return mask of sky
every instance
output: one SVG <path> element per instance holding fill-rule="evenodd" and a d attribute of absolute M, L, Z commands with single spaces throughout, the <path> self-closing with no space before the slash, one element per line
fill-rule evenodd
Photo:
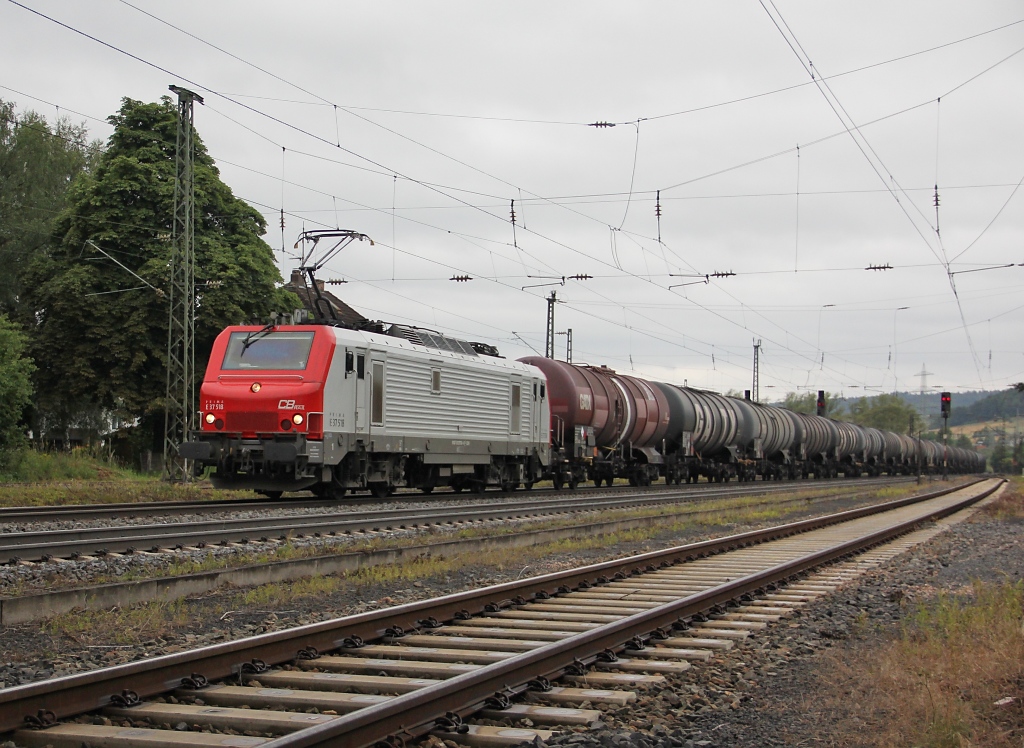
<path fill-rule="evenodd" d="M 341 282 L 330 289 L 368 317 L 414 325 L 497 346 L 507 358 L 544 353 L 547 298 L 554 291 L 556 331 L 572 330 L 573 360 L 662 381 L 721 391 L 751 389 L 754 345 L 760 340 L 759 389 L 763 402 L 819 389 L 852 397 L 899 391 L 1001 389 L 1024 378 L 1024 4 L 983 0 L 691 2 L 301 2 L 158 0 L 0 0 L 0 97 L 48 117 L 67 116 L 104 141 L 123 97 L 154 102 L 178 84 L 205 98 L 195 109 L 196 128 L 230 188 L 268 217 L 268 240 L 285 279 L 299 263 L 294 247 L 300 231 L 341 227 L 374 239 L 349 245 L 318 274 Z M 566 357 L 566 334 L 555 335 L 556 358 Z"/>

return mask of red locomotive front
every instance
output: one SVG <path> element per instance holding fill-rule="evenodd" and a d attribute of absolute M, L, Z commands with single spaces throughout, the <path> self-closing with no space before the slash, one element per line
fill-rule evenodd
<path fill-rule="evenodd" d="M 199 399 L 199 427 L 192 440 L 182 445 L 180 454 L 201 464 L 217 466 L 212 478 L 216 485 L 253 488 L 267 493 L 300 489 L 319 480 L 318 455 L 322 454 L 323 416 L 323 390 L 335 347 L 333 329 L 323 326 L 291 326 L 236 326 L 225 329 L 214 343 Z"/>

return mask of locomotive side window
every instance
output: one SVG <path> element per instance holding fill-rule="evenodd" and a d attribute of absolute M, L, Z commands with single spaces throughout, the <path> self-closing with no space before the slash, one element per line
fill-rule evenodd
<path fill-rule="evenodd" d="M 381 361 L 372 361 L 372 390 L 371 413 L 371 425 L 382 426 L 384 421 L 384 363 Z"/>
<path fill-rule="evenodd" d="M 364 379 L 365 375 L 365 356 L 362 354 L 358 354 L 356 358 L 357 363 L 356 367 L 357 379 Z"/>
<path fill-rule="evenodd" d="M 510 425 L 510 433 L 515 434 L 520 433 L 521 425 L 521 386 L 518 382 L 511 385 L 511 402 Z"/>
<path fill-rule="evenodd" d="M 432 394 L 440 394 L 441 390 L 441 370 L 436 368 L 431 370 L 431 390 Z"/>
<path fill-rule="evenodd" d="M 231 332 L 221 370 L 304 370 L 307 365 L 314 336 L 314 332 L 283 332 L 260 331 L 256 332 Z"/>

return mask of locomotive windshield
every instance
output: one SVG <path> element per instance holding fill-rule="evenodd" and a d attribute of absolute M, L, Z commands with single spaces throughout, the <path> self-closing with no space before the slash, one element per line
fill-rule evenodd
<path fill-rule="evenodd" d="M 231 333 L 221 370 L 304 370 L 307 365 L 314 335 L 312 331 L 306 332 L 266 332 L 262 333 L 240 332 Z"/>

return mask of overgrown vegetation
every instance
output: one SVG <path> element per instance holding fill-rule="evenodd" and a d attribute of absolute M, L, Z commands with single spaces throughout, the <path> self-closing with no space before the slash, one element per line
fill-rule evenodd
<path fill-rule="evenodd" d="M 229 610 L 279 610 L 287 606 L 300 607 L 347 589 L 363 596 L 376 587 L 442 579 L 467 568 L 481 574 L 510 572 L 532 576 L 544 560 L 558 554 L 573 554 L 604 549 L 613 552 L 616 545 L 641 544 L 660 536 L 664 537 L 736 524 L 754 525 L 775 522 L 797 510 L 792 505 L 804 505 L 816 495 L 812 490 L 781 497 L 752 497 L 721 500 L 689 508 L 663 507 L 602 513 L 599 520 L 623 519 L 640 516 L 664 516 L 667 521 L 650 526 L 588 536 L 568 538 L 516 549 L 500 548 L 450 556 L 426 553 L 400 563 L 364 567 L 348 575 L 310 577 L 294 581 L 268 584 L 237 591 L 216 605 L 217 616 Z M 81 638 L 106 637 L 109 630 L 118 631 L 116 644 L 138 643 L 175 631 L 186 630 L 192 623 L 183 601 L 146 603 L 124 610 L 77 612 L 57 616 L 46 623 L 43 629 L 52 634 L 60 632 Z M 156 571 L 161 576 L 209 571 L 251 563 L 263 563 L 335 553 L 368 552 L 423 543 L 423 536 L 406 538 L 373 538 L 329 550 L 316 546 L 295 546 L 289 541 L 273 551 L 229 557 L 207 554 L 203 559 L 179 563 Z M 580 525 L 580 517 L 530 523 L 531 531 Z M 468 528 L 447 536 L 453 538 L 503 534 L 508 528 Z M 154 571 L 140 571 L 104 581 L 123 581 L 154 576 Z M 909 492 L 912 486 L 883 489 L 888 497 Z M 9 590 L 8 594 L 26 592 Z M 444 530 L 434 529 L 439 536 Z"/>
<path fill-rule="evenodd" d="M 31 506 L 190 500 L 244 498 L 255 497 L 252 491 L 215 491 L 208 482 L 201 481 L 189 484 L 170 484 L 153 475 L 141 475 L 120 466 L 116 460 L 86 448 L 67 451 L 41 452 L 28 447 L 10 453 L 6 467 L 0 467 L 0 506 Z"/>
<path fill-rule="evenodd" d="M 922 605 L 910 616 L 900 636 L 872 656 L 866 669 L 853 675 L 850 691 L 844 688 L 843 698 L 857 704 L 858 716 L 875 715 L 873 730 L 858 733 L 857 745 L 912 746 L 923 748 L 947 748 L 1019 746 L 1024 736 L 1024 630 L 1021 623 L 1024 612 L 1024 580 L 994 585 L 975 583 L 969 593 L 954 595 L 945 593 Z"/>
<path fill-rule="evenodd" d="M 986 506 L 982 511 L 986 514 L 1001 520 L 1024 519 L 1024 477 L 1017 476 L 1009 478 L 1009 485 L 1000 497 Z"/>

